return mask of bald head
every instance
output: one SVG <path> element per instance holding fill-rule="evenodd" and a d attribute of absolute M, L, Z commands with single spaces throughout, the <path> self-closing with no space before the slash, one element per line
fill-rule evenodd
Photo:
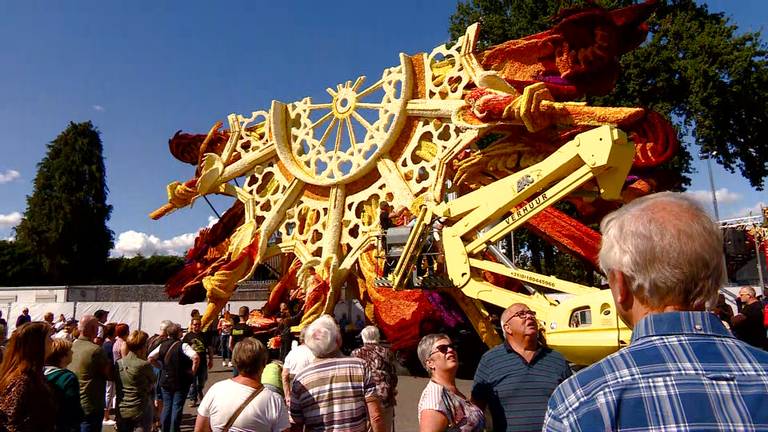
<path fill-rule="evenodd" d="M 97 338 L 98 332 L 99 320 L 95 316 L 91 315 L 85 315 L 81 317 L 79 323 L 78 328 L 81 335 L 89 339 Z"/>
<path fill-rule="evenodd" d="M 514 303 L 508 307 L 504 310 L 501 316 L 501 321 L 502 325 L 507 322 L 512 315 L 522 310 L 528 309 L 527 305 L 520 303 Z"/>

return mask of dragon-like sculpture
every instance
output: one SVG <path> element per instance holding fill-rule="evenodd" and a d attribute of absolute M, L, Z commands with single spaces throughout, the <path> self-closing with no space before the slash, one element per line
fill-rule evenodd
<path fill-rule="evenodd" d="M 296 297 L 305 303 L 301 327 L 334 308 L 343 285 L 360 299 L 369 320 L 378 324 L 396 349 L 416 346 L 424 320 L 438 320 L 449 326 L 464 317 L 448 303 L 456 303 L 487 344 L 498 343 L 482 304 L 457 290 L 395 290 L 374 284 L 382 269 L 381 254 L 377 252 L 378 210 L 381 200 L 418 214 L 420 208 L 464 195 L 543 160 L 576 135 L 602 125 L 614 125 L 625 131 L 635 146 L 634 164 L 621 195 L 625 202 L 660 188 L 651 169 L 672 158 L 676 148 L 675 132 L 661 116 L 645 109 L 591 107 L 574 99 L 609 93 L 619 75 L 619 56 L 637 47 L 645 38 L 654 1 L 610 11 L 595 7 L 563 13 L 551 30 L 481 50 L 476 49 L 479 27 L 473 24 L 453 46 L 439 46 L 428 53 L 400 55 L 399 64 L 386 70 L 370 85 L 362 76 L 327 89 L 328 98 L 322 102 L 306 98 L 289 104 L 273 101 L 271 108 L 246 115 L 229 114 L 227 128 L 218 122 L 204 135 L 177 133 L 169 142 L 173 156 L 196 167 L 193 179 L 168 185 L 168 202 L 150 215 L 156 220 L 208 194 L 230 195 L 235 201 L 213 227 L 203 229 L 187 254 L 185 268 L 167 283 L 167 293 L 185 303 L 209 301 L 202 322 L 206 326 L 213 322 L 240 282 L 249 279 L 257 266 L 272 256 L 282 256 L 282 277 L 272 289 L 267 305 L 253 316 L 253 324 L 270 325 L 281 301 Z M 550 207 L 527 222 L 528 229 L 595 266 L 600 235 L 584 224 L 596 220 L 619 204 L 590 199 L 587 192 L 567 197 L 581 215 L 574 219 Z M 509 278 L 488 272 L 485 279 L 497 286 L 515 289 Z"/>

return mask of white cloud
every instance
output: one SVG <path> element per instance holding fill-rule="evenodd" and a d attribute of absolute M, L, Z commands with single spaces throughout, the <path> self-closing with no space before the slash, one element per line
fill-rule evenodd
<path fill-rule="evenodd" d="M 760 216 L 763 207 L 768 207 L 768 203 L 761 201 L 750 207 L 745 207 L 733 212 L 728 218 L 735 218 L 751 216 Z"/>
<path fill-rule="evenodd" d="M 12 181 L 20 177 L 20 173 L 18 171 L 14 170 L 7 170 L 4 172 L 0 172 L 0 184 L 7 183 Z"/>
<path fill-rule="evenodd" d="M 22 214 L 18 212 L 14 212 L 9 214 L 0 214 L 0 228 L 10 228 L 14 227 L 19 224 L 22 218 Z"/>
<path fill-rule="evenodd" d="M 724 205 L 733 204 L 739 202 L 743 197 L 740 193 L 730 191 L 726 188 L 721 188 L 716 190 L 715 195 L 719 206 L 720 204 Z M 702 204 L 705 205 L 711 205 L 712 201 L 712 194 L 710 190 L 697 190 L 686 192 Z"/>
<path fill-rule="evenodd" d="M 139 255 L 145 256 L 160 255 L 171 255 L 182 256 L 194 245 L 194 241 L 199 232 L 181 234 L 168 240 L 163 240 L 153 235 L 131 230 L 118 234 L 114 249 L 109 253 L 113 257 L 133 257 Z M 206 227 L 211 228 L 219 219 L 212 216 L 208 216 L 208 222 Z"/>
<path fill-rule="evenodd" d="M 155 236 L 140 232 L 130 230 L 119 234 L 114 248 L 111 252 L 111 256 L 116 257 L 133 257 L 140 254 L 143 256 L 160 255 L 182 255 L 190 248 L 194 245 L 194 239 L 198 233 L 186 233 L 172 238 L 168 240 L 162 240 Z"/>
<path fill-rule="evenodd" d="M 100 112 L 104 112 L 106 108 L 98 104 L 94 104 L 96 105 L 92 105 L 92 108 L 96 111 Z"/>

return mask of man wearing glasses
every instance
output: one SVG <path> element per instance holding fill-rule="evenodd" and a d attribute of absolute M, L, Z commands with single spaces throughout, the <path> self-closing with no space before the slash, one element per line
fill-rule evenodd
<path fill-rule="evenodd" d="M 719 228 L 703 208 L 690 197 L 680 193 L 663 192 L 639 198 L 605 217 L 601 223 L 602 242 L 599 256 L 600 266 L 607 278 L 618 315 L 633 331 L 630 345 L 578 373 L 561 384 L 550 398 L 543 431 L 592 431 L 615 430 L 651 431 L 707 430 L 728 431 L 768 430 L 768 386 L 768 353 L 734 338 L 713 313 L 704 310 L 707 303 L 714 301 L 726 277 L 722 236 Z"/>
<path fill-rule="evenodd" d="M 510 306 L 503 312 L 501 319 L 504 343 L 486 352 L 482 357 L 476 371 L 472 391 L 472 402 L 482 409 L 489 408 L 495 431 L 541 431 L 549 397 L 557 386 L 572 374 L 571 370 L 563 356 L 545 346 L 540 335 L 536 313 L 523 304 L 518 303 Z"/>

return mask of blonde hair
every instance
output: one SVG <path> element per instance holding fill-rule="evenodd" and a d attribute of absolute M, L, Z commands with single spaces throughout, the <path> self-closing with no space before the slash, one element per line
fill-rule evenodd
<path fill-rule="evenodd" d="M 61 361 L 68 355 L 72 348 L 73 343 L 67 339 L 59 338 L 53 338 L 51 345 L 51 350 L 46 358 L 45 363 L 46 365 L 55 366 L 60 366 Z"/>

